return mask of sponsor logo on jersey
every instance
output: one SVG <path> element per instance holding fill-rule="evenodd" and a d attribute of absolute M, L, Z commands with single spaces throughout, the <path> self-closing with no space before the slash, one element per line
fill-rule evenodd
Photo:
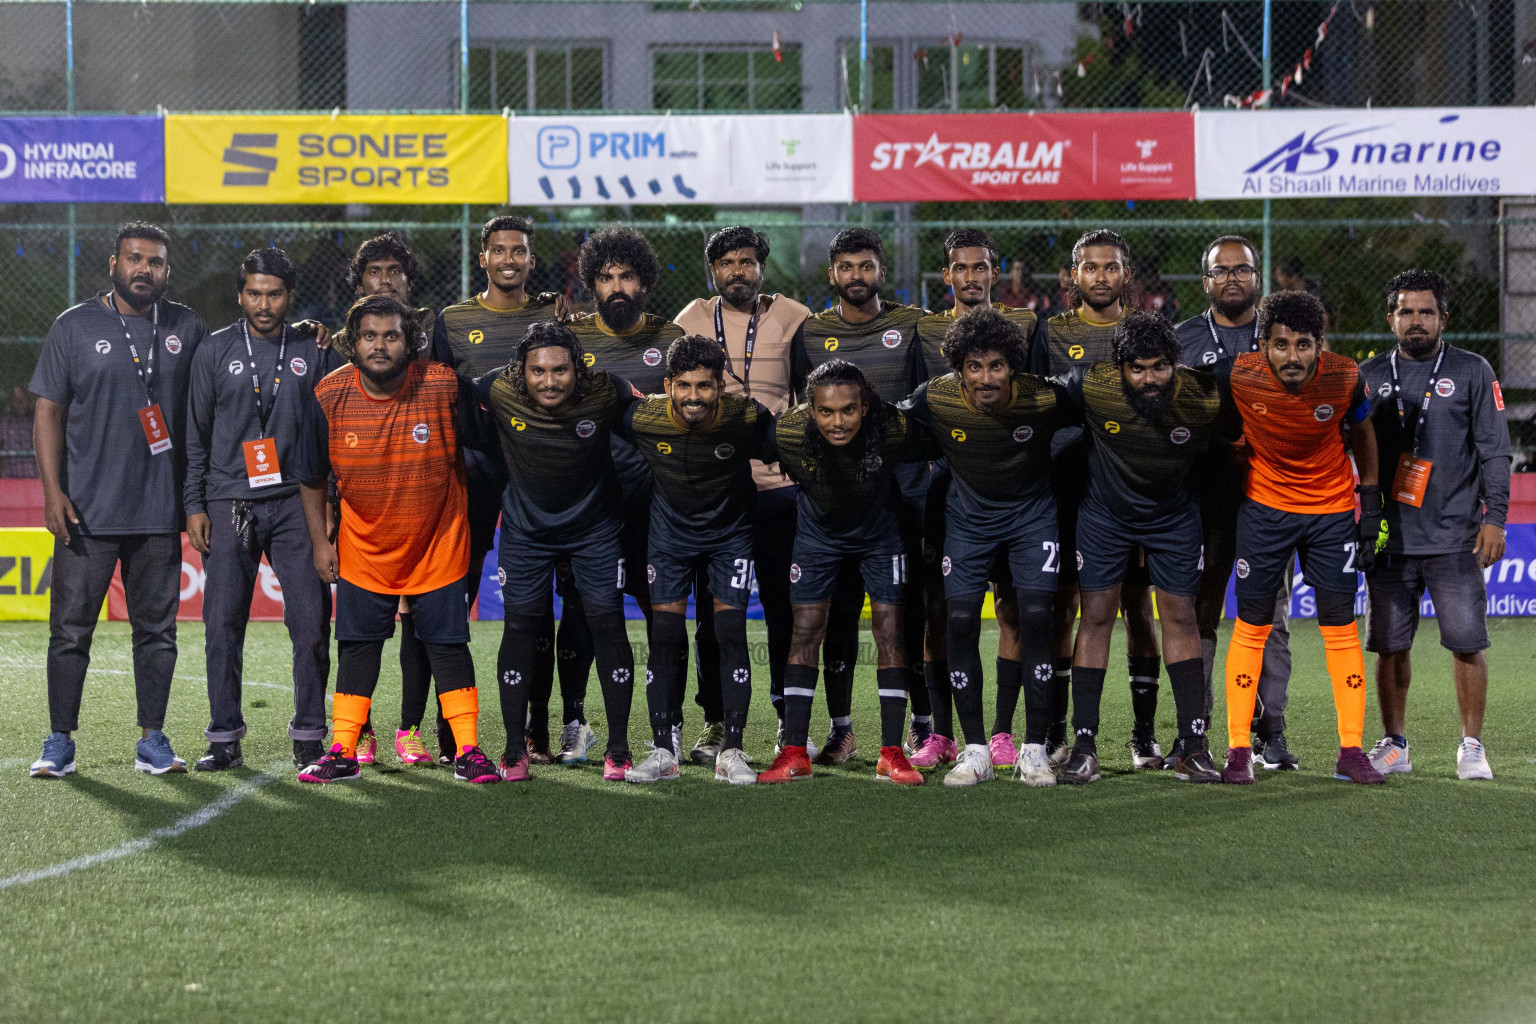
<path fill-rule="evenodd" d="M 517 431 L 521 431 L 525 430 L 527 425 L 526 422 L 515 416 L 509 417 L 509 424 Z"/>
<path fill-rule="evenodd" d="M 171 334 L 166 337 L 164 344 L 167 352 L 174 355 L 180 353 L 182 349 L 182 343 L 177 335 Z"/>
<path fill-rule="evenodd" d="M 355 448 L 358 444 L 359 439 L 357 434 L 349 431 L 344 438 L 346 445 L 350 448 Z"/>
<path fill-rule="evenodd" d="M 95 350 L 102 355 L 107 355 L 111 350 L 111 343 L 107 340 L 98 340 L 95 344 Z"/>
<path fill-rule="evenodd" d="M 1392 386 L 1390 381 L 1386 381 L 1384 380 L 1378 388 L 1378 396 L 1384 398 L 1390 396 L 1392 392 Z"/>
<path fill-rule="evenodd" d="M 1028 441 L 1032 438 L 1034 432 L 1032 427 L 1026 425 L 1015 428 L 1012 435 L 1016 443 L 1024 443 Z"/>
<path fill-rule="evenodd" d="M 469 331 L 468 338 L 471 344 L 477 345 L 482 343 L 484 339 L 484 331 L 477 329 Z"/>
<path fill-rule="evenodd" d="M 305 376 L 307 372 L 307 363 L 302 357 L 294 357 L 290 362 L 290 369 L 293 374 L 300 377 Z"/>
<path fill-rule="evenodd" d="M 1180 426 L 1173 429 L 1170 433 L 1169 437 L 1171 442 L 1175 444 L 1180 445 L 1187 443 L 1190 439 L 1191 433 L 1187 427 Z"/>
<path fill-rule="evenodd" d="M 584 419 L 577 423 L 575 430 L 577 436 L 584 439 L 592 437 L 596 433 L 597 427 L 594 421 Z"/>
<path fill-rule="evenodd" d="M 714 454 L 717 459 L 722 460 L 728 460 L 735 454 L 735 450 L 734 446 L 728 443 L 721 443 L 714 448 Z"/>
<path fill-rule="evenodd" d="M 652 347 L 646 350 L 643 354 L 642 359 L 646 366 L 653 367 L 660 365 L 663 357 L 661 351 L 657 348 Z"/>
<path fill-rule="evenodd" d="M 827 337 L 824 342 L 825 351 L 834 352 L 838 349 L 839 343 L 838 338 L 834 337 Z"/>
<path fill-rule="evenodd" d="M 965 430 L 956 428 L 951 431 L 951 437 L 957 442 L 964 443 L 967 437 Z"/>
<path fill-rule="evenodd" d="M 1068 353 L 1069 357 L 1075 360 L 1082 359 L 1085 351 L 1083 346 L 1074 344 L 1068 348 Z"/>
<path fill-rule="evenodd" d="M 1318 406 L 1314 409 L 1314 418 L 1319 422 L 1327 422 L 1334 416 L 1334 410 L 1332 406 L 1325 403 Z"/>
<path fill-rule="evenodd" d="M 245 367 L 242 361 L 238 360 L 234 360 L 229 363 L 227 368 L 230 375 L 238 375 L 242 373 Z"/>
<path fill-rule="evenodd" d="M 661 454 L 670 454 L 672 451 L 672 446 L 666 442 L 657 442 L 656 447 Z"/>
<path fill-rule="evenodd" d="M 1435 394 L 1443 398 L 1450 398 L 1455 392 L 1455 383 L 1453 379 L 1448 378 L 1442 378 L 1435 383 Z"/>
<path fill-rule="evenodd" d="M 589 368 L 595 365 L 596 361 L 596 357 L 595 354 L 589 352 L 584 354 L 583 359 L 584 364 Z"/>
<path fill-rule="evenodd" d="M 1237 576 L 1244 579 L 1248 577 L 1251 571 L 1249 563 L 1244 559 L 1236 559 L 1235 567 Z"/>
<path fill-rule="evenodd" d="M 1209 365 L 1217 362 L 1218 357 L 1216 352 L 1208 350 L 1202 354 L 1201 360 L 1204 364 Z"/>
<path fill-rule="evenodd" d="M 897 348 L 902 342 L 902 335 L 899 330 L 891 329 L 883 333 L 881 339 L 883 345 L 887 348 Z"/>
<path fill-rule="evenodd" d="M 941 571 L 944 576 L 950 575 L 952 568 L 952 562 L 950 557 L 946 555 L 941 561 Z"/>
<path fill-rule="evenodd" d="M 1116 421 L 1105 421 L 1104 428 L 1109 434 L 1118 434 L 1121 429 L 1120 424 Z"/>
<path fill-rule="evenodd" d="M 1255 402 L 1250 406 L 1253 412 L 1258 415 L 1267 415 L 1267 406 L 1261 402 Z"/>
<path fill-rule="evenodd" d="M 796 563 L 792 563 L 789 570 L 790 583 L 798 583 L 802 577 L 802 571 L 800 566 Z"/>
<path fill-rule="evenodd" d="M 418 423 L 412 430 L 412 439 L 419 444 L 426 444 L 430 439 L 430 431 L 429 426 L 425 423 Z"/>

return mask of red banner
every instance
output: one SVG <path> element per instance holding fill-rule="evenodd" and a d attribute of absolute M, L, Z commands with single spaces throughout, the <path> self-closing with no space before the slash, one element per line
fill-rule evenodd
<path fill-rule="evenodd" d="M 1083 199 L 1189 199 L 1195 196 L 1194 118 L 1190 113 L 1176 112 L 868 115 L 854 118 L 854 199 L 861 202 L 1078 200 Z"/>

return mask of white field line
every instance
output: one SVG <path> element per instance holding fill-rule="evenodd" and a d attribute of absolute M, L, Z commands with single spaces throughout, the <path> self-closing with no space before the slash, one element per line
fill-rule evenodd
<path fill-rule="evenodd" d="M 0 892 L 37 882 L 57 878 L 147 851 L 163 840 L 173 839 L 218 818 L 265 785 L 277 780 L 276 773 L 286 762 L 277 762 L 266 770 L 228 790 L 218 798 L 169 825 L 111 848 L 47 867 L 0 878 Z"/>

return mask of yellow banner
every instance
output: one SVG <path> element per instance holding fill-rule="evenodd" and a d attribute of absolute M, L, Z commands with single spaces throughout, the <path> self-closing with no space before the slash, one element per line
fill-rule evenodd
<path fill-rule="evenodd" d="M 471 203 L 504 204 L 508 193 L 506 123 L 500 116 L 410 115 L 277 115 L 168 115 L 165 120 L 166 192 L 169 203 L 257 204 L 262 203 Z"/>
<path fill-rule="evenodd" d="M 0 620 L 48 620 L 52 574 L 53 536 L 44 528 L 0 528 Z M 99 617 L 104 619 L 108 613 L 105 600 Z"/>

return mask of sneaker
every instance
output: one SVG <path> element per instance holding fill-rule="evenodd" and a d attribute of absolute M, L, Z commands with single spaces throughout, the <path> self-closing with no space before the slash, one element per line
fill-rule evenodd
<path fill-rule="evenodd" d="M 1230 747 L 1227 753 L 1225 765 L 1221 775 L 1221 781 L 1228 784 L 1251 785 L 1254 781 L 1252 765 L 1252 747 Z"/>
<path fill-rule="evenodd" d="M 1057 779 L 1050 762 L 1046 746 L 1042 744 L 1024 744 L 1019 749 L 1018 757 L 1015 763 L 1015 778 L 1028 785 L 1038 787 L 1051 787 L 1057 785 Z"/>
<path fill-rule="evenodd" d="M 716 761 L 724 741 L 725 731 L 723 722 L 708 722 L 689 753 L 690 760 L 698 764 L 711 764 Z"/>
<path fill-rule="evenodd" d="M 909 727 L 906 738 L 903 744 L 903 751 L 909 757 L 913 755 L 921 748 L 933 731 L 931 722 L 919 722 L 914 719 L 909 722 Z"/>
<path fill-rule="evenodd" d="M 1184 756 L 1184 744 L 1182 738 L 1176 738 L 1171 746 L 1169 751 L 1163 758 L 1162 770 L 1172 770 L 1175 764 L 1180 757 Z"/>
<path fill-rule="evenodd" d="M 784 748 L 784 724 L 781 720 L 778 724 L 774 748 L 774 757 L 777 758 Z M 819 749 L 815 743 L 808 739 L 805 747 L 807 757 L 814 760 L 819 755 Z"/>
<path fill-rule="evenodd" d="M 757 783 L 757 774 L 749 765 L 743 750 L 739 748 L 730 748 L 721 751 L 715 759 L 714 776 L 716 780 L 735 785 L 751 785 Z"/>
<path fill-rule="evenodd" d="M 1160 770 L 1163 766 L 1163 759 L 1160 747 L 1151 734 L 1139 735 L 1133 732 L 1132 739 L 1125 745 L 1131 750 L 1133 770 Z"/>
<path fill-rule="evenodd" d="M 597 745 L 598 739 L 595 733 L 587 723 L 573 719 L 562 728 L 558 758 L 560 763 L 568 765 L 584 763 L 588 760 L 590 750 Z"/>
<path fill-rule="evenodd" d="M 1180 747 L 1180 756 L 1172 763 L 1172 769 L 1175 779 L 1182 782 L 1201 783 L 1220 783 L 1223 778 L 1222 774 L 1215 766 L 1206 744 L 1202 742 Z"/>
<path fill-rule="evenodd" d="M 979 744 L 967 744 L 960 752 L 955 767 L 945 775 L 944 784 L 951 787 L 965 787 L 992 780 L 996 778 L 989 749 Z"/>
<path fill-rule="evenodd" d="M 1066 740 L 1062 739 L 1047 739 L 1048 759 L 1053 768 L 1058 768 L 1066 762 L 1070 756 L 1071 749 Z"/>
<path fill-rule="evenodd" d="M 369 729 L 361 732 L 355 746 L 355 758 L 359 764 L 375 764 L 377 756 L 377 743 L 376 736 L 373 730 Z"/>
<path fill-rule="evenodd" d="M 320 740 L 294 740 L 293 745 L 293 762 L 296 767 L 303 768 L 315 763 L 325 754 L 326 749 Z"/>
<path fill-rule="evenodd" d="M 626 781 L 627 772 L 633 765 L 632 758 L 628 750 L 616 752 L 610 752 L 605 756 L 604 763 L 603 778 L 607 781 Z"/>
<path fill-rule="evenodd" d="M 639 764 L 627 769 L 624 774 L 624 780 L 631 783 L 651 783 L 660 781 L 681 779 L 676 753 L 655 746 L 646 759 Z"/>
<path fill-rule="evenodd" d="M 501 776 L 496 766 L 492 764 L 478 746 L 465 746 L 454 762 L 454 776 L 456 780 L 477 784 L 495 783 L 501 781 Z"/>
<path fill-rule="evenodd" d="M 1477 738 L 1464 737 L 1458 749 L 1457 758 L 1457 776 L 1462 780 L 1492 779 L 1493 775 L 1483 746 Z"/>
<path fill-rule="evenodd" d="M 1003 733 L 996 733 L 989 740 L 989 750 L 994 768 L 1010 768 L 1015 766 L 1018 756 L 1011 734 Z"/>
<path fill-rule="evenodd" d="M 1058 783 L 1073 785 L 1084 785 L 1101 780 L 1100 766 L 1095 753 L 1073 749 L 1058 773 Z"/>
<path fill-rule="evenodd" d="M 1341 747 L 1334 776 L 1337 779 L 1364 785 L 1384 784 L 1385 780 L 1384 774 L 1376 769 L 1366 754 L 1358 747 Z"/>
<path fill-rule="evenodd" d="M 829 731 L 827 742 L 820 752 L 812 756 L 814 764 L 825 766 L 842 765 L 858 754 L 856 740 L 852 727 L 833 725 Z"/>
<path fill-rule="evenodd" d="M 510 748 L 502 757 L 497 767 L 499 776 L 504 781 L 513 782 L 530 781 L 530 756 L 525 752 L 520 756 L 516 756 Z"/>
<path fill-rule="evenodd" d="M 525 746 L 530 764 L 547 765 L 553 763 L 554 757 L 548 747 L 547 741 L 541 742 L 534 739 L 531 734 L 525 734 Z"/>
<path fill-rule="evenodd" d="M 1290 752 L 1283 732 L 1276 732 L 1254 747 L 1255 759 L 1267 770 L 1294 771 L 1299 769 L 1299 759 L 1294 753 Z"/>
<path fill-rule="evenodd" d="M 362 774 L 357 760 L 344 754 L 340 744 L 335 744 L 315 762 L 301 770 L 298 775 L 299 781 L 310 783 L 326 783 L 358 779 Z"/>
<path fill-rule="evenodd" d="M 407 730 L 397 731 L 394 747 L 397 757 L 402 764 L 411 765 L 432 763 L 434 759 L 425 746 L 420 734 L 419 727 L 413 727 Z"/>
<path fill-rule="evenodd" d="M 1405 744 L 1400 745 L 1390 738 L 1384 737 L 1375 744 L 1368 756 L 1371 765 L 1382 775 L 1397 773 L 1409 773 L 1412 769 L 1410 758 L 1411 747 Z"/>
<path fill-rule="evenodd" d="M 813 776 L 813 767 L 806 748 L 797 746 L 784 746 L 776 756 L 770 768 L 758 775 L 757 782 L 764 784 L 783 783 L 808 779 Z"/>
<path fill-rule="evenodd" d="M 148 736 L 142 738 L 137 742 L 134 769 L 154 775 L 170 773 L 182 773 L 187 770 L 185 761 L 175 754 L 167 737 L 162 730 L 151 730 Z"/>
<path fill-rule="evenodd" d="M 936 733 L 930 733 L 927 739 L 911 758 L 911 764 L 918 768 L 937 768 L 954 762 L 958 756 L 958 747 L 954 740 Z"/>
<path fill-rule="evenodd" d="M 40 758 L 31 765 L 29 772 L 31 777 L 61 777 L 76 772 L 76 746 L 66 733 L 51 732 L 45 740 Z"/>
<path fill-rule="evenodd" d="M 194 763 L 194 770 L 201 772 L 223 771 L 242 766 L 244 762 L 239 741 L 232 742 L 213 742 L 204 756 Z"/>
<path fill-rule="evenodd" d="M 876 779 L 882 780 L 905 786 L 916 786 L 923 785 L 925 780 L 921 773 L 911 766 L 901 746 L 880 747 L 880 755 L 876 768 Z"/>

